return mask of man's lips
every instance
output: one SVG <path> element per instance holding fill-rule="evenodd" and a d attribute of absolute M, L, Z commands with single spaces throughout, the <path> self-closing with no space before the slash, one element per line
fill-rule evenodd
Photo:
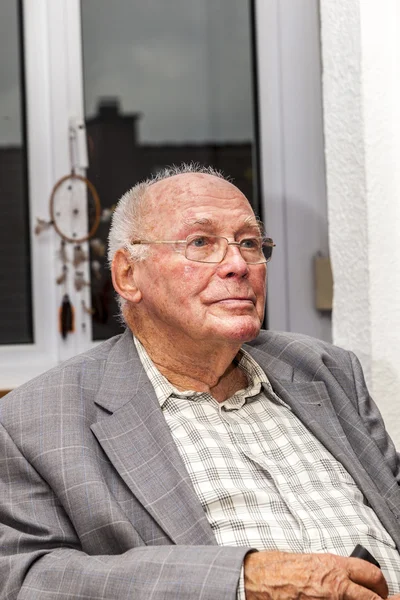
<path fill-rule="evenodd" d="M 228 297 L 215 300 L 211 302 L 216 304 L 221 303 L 244 303 L 251 304 L 255 305 L 256 300 L 253 298 L 237 296 L 231 296 L 233 297 Z"/>

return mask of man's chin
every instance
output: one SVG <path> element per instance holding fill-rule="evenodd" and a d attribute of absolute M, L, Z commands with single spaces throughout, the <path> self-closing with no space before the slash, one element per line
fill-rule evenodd
<path fill-rule="evenodd" d="M 220 332 L 220 337 L 225 338 L 227 342 L 237 342 L 244 343 L 252 340 L 256 338 L 260 332 L 261 326 L 260 319 L 248 316 L 238 316 L 236 317 L 230 317 L 225 323 L 221 323 Z"/>

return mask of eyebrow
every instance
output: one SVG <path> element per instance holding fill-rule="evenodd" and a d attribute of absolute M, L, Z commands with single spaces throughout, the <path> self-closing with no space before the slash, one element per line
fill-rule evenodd
<path fill-rule="evenodd" d="M 197 219 L 186 219 L 182 222 L 188 227 L 196 225 L 200 225 L 204 226 L 208 228 L 217 228 L 218 223 L 208 218 L 199 218 Z M 261 235 L 263 235 L 264 228 L 261 220 L 256 217 L 248 216 L 243 222 L 239 230 L 248 227 L 256 227 Z"/>

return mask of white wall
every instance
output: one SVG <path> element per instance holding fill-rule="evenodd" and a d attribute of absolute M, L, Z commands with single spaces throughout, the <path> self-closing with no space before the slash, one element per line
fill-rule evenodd
<path fill-rule="evenodd" d="M 335 343 L 353 350 L 361 359 L 371 391 L 383 414 L 389 431 L 400 448 L 400 168 L 400 37 L 400 7 L 397 0 L 320 0 L 323 72 L 323 91 L 330 248 L 334 279 L 333 337 Z"/>
<path fill-rule="evenodd" d="M 262 187 L 266 229 L 276 243 L 273 259 L 269 265 L 268 286 L 268 324 L 271 328 L 305 333 L 327 341 L 331 340 L 331 315 L 317 311 L 314 300 L 314 257 L 317 253 L 328 254 L 328 226 L 325 175 L 321 78 L 319 2 L 314 0 L 260 0 L 256 4 L 259 95 L 261 109 L 260 124 Z"/>

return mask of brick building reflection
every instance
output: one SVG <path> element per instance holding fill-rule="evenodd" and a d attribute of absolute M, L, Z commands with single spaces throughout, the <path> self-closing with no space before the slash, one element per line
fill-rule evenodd
<path fill-rule="evenodd" d="M 186 144 L 161 143 L 157 144 L 139 143 L 138 127 L 142 115 L 139 113 L 121 114 L 117 98 L 100 101 L 97 115 L 86 120 L 90 161 L 88 176 L 101 193 L 103 206 L 110 206 L 131 186 L 168 165 L 194 161 L 206 165 L 211 165 L 233 178 L 235 183 L 252 202 L 253 198 L 252 155 L 252 146 L 251 142 L 241 143 L 208 143 Z"/>

